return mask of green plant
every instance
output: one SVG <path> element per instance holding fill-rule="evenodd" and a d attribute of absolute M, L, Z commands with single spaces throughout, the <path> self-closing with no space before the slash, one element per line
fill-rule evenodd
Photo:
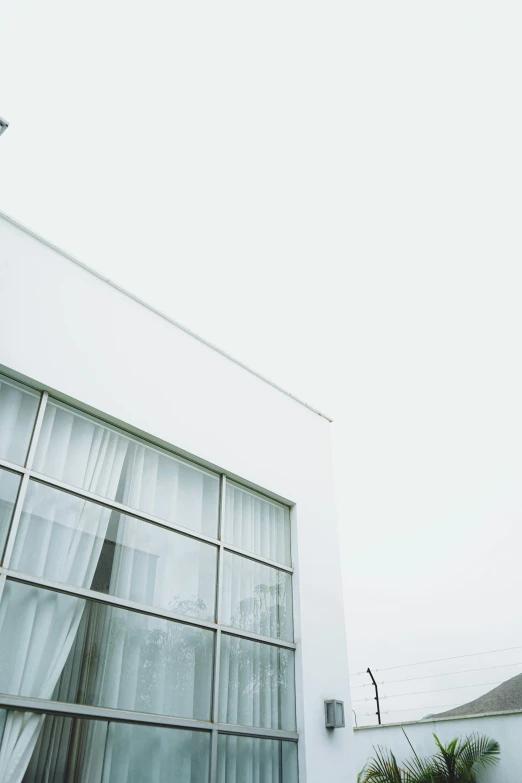
<path fill-rule="evenodd" d="M 437 750 L 433 756 L 423 759 L 416 754 L 405 732 L 404 733 L 414 753 L 413 758 L 400 765 L 391 751 L 381 747 L 374 748 L 375 754 L 367 763 L 358 776 L 358 783 L 477 783 L 480 771 L 486 767 L 498 763 L 500 755 L 500 747 L 498 741 L 474 733 L 463 739 L 455 738 L 445 746 L 434 733 Z"/>

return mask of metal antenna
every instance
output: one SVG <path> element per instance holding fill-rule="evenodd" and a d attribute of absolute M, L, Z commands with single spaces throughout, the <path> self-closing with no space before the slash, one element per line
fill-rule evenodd
<path fill-rule="evenodd" d="M 370 668 L 367 668 L 367 672 L 370 676 L 373 684 L 375 688 L 375 692 L 376 694 L 375 698 L 377 706 L 377 710 L 378 724 L 381 725 L 381 718 L 380 707 L 378 687 Z"/>

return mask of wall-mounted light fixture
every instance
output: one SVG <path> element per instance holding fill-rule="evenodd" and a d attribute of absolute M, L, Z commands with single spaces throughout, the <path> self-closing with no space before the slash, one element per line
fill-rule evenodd
<path fill-rule="evenodd" d="M 325 708 L 325 726 L 332 729 L 345 727 L 344 702 L 337 700 L 327 700 L 324 702 Z"/>
<path fill-rule="evenodd" d="M 0 117 L 0 136 L 8 127 L 9 123 Z"/>

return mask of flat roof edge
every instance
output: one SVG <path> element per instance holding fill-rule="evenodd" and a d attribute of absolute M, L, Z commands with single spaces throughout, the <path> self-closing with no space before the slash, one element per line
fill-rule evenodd
<path fill-rule="evenodd" d="M 333 419 L 305 402 L 242 362 L 221 349 L 217 346 L 199 335 L 121 286 L 36 233 L 9 215 L 0 210 L 0 217 L 56 252 L 63 256 L 83 269 L 162 318 L 240 367 L 319 416 L 331 423 Z"/>

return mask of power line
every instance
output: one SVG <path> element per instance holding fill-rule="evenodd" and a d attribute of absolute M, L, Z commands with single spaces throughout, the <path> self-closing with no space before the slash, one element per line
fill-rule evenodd
<path fill-rule="evenodd" d="M 373 670 L 378 672 L 387 671 L 400 668 L 422 665 L 430 663 L 441 662 L 450 660 L 454 660 L 465 657 L 473 657 L 479 655 L 491 654 L 496 653 L 515 650 L 522 649 L 522 645 L 513 647 L 472 653 L 425 661 L 417 662 L 389 667 Z M 363 672 L 358 672 L 351 676 L 358 676 L 368 673 L 365 671 Z"/>
<path fill-rule="evenodd" d="M 405 696 L 425 694 L 435 692 L 453 690 L 465 688 L 478 687 L 501 684 L 504 681 L 495 681 L 497 682 L 482 683 L 449 687 L 418 692 L 412 692 L 397 694 L 391 694 L 382 696 L 381 699 L 385 699 Z M 365 699 L 355 700 L 351 703 L 357 703 L 373 701 L 373 697 L 369 697 Z"/>
<path fill-rule="evenodd" d="M 481 671 L 507 667 L 522 666 L 521 661 L 516 663 L 504 664 L 487 667 L 483 667 L 474 669 L 470 669 L 450 672 L 434 674 L 431 674 L 419 677 L 401 679 L 393 681 L 382 681 L 377 684 L 391 684 L 411 681 L 423 679 L 429 679 L 437 677 L 450 676 L 450 675 Z M 369 687 L 372 683 L 368 683 L 361 685 L 352 687 Z"/>
<path fill-rule="evenodd" d="M 451 707 L 449 708 L 456 706 L 453 704 L 448 704 L 444 705 L 440 705 L 422 706 L 414 708 L 400 709 L 391 710 L 386 712 L 399 712 L 419 710 L 432 709 L 438 709 L 442 708 Z"/>

